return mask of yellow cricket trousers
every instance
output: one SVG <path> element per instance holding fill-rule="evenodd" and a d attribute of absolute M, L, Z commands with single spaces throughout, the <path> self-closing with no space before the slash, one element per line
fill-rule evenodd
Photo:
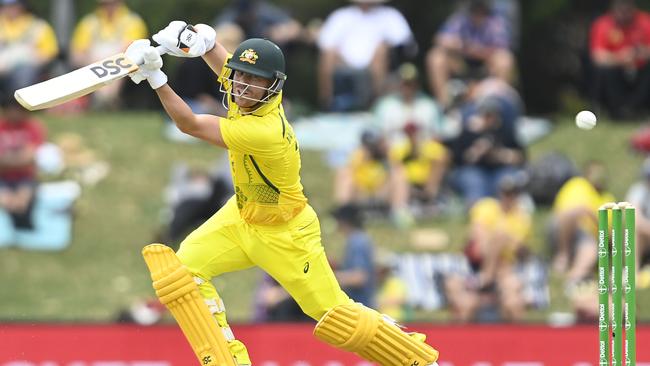
<path fill-rule="evenodd" d="M 177 254 L 181 261 L 192 274 L 206 281 L 199 286 L 202 296 L 207 299 L 219 299 L 216 291 L 210 283 L 210 279 L 223 273 L 259 266 L 281 284 L 297 302 L 305 313 L 317 321 L 330 309 L 338 305 L 352 303 L 351 299 L 342 291 L 329 264 L 322 246 L 319 220 L 313 208 L 308 205 L 294 218 L 285 224 L 274 226 L 251 225 L 241 218 L 233 196 L 218 212 L 193 232 L 183 241 Z"/>

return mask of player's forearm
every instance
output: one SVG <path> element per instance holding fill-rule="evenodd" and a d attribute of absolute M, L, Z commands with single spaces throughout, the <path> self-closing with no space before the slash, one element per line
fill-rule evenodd
<path fill-rule="evenodd" d="M 219 75 L 225 62 L 228 57 L 228 52 L 219 42 L 215 42 L 215 46 L 209 51 L 205 53 L 202 57 L 208 66 L 212 69 L 215 74 Z"/>
<path fill-rule="evenodd" d="M 228 148 L 220 132 L 220 117 L 207 114 L 194 114 L 188 105 L 166 84 L 156 90 L 156 91 L 166 111 L 181 131 L 202 140 L 223 148 Z"/>
<path fill-rule="evenodd" d="M 197 128 L 196 116 L 187 104 L 187 103 L 180 98 L 169 85 L 166 84 L 155 90 L 165 110 L 181 131 L 188 133 Z"/>

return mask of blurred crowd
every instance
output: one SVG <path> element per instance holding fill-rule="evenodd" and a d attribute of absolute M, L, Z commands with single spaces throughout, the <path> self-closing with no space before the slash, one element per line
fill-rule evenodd
<path fill-rule="evenodd" d="M 607 190 L 607 175 L 603 163 L 593 160 L 579 170 L 568 157 L 550 153 L 536 161 L 528 160 L 527 117 L 519 92 L 517 55 L 520 36 L 520 2 L 516 0 L 461 0 L 426 44 L 417 44 L 408 20 L 388 0 L 354 0 L 319 19 L 302 24 L 286 10 L 267 0 L 233 0 L 210 21 L 217 31 L 217 39 L 231 52 L 244 39 L 261 36 L 277 43 L 287 55 L 290 84 L 292 69 L 304 47 L 317 51 L 317 60 L 312 77 L 317 87 L 318 111 L 333 119 L 362 114 L 367 120 L 358 131 L 343 128 L 340 133 L 358 135 L 358 141 L 345 149 L 331 166 L 334 171 L 332 213 L 345 244 L 341 262 L 333 264 L 339 281 L 351 297 L 401 321 L 412 319 L 414 311 L 447 308 L 455 321 L 522 321 L 529 310 L 549 307 L 549 279 L 556 273 L 579 321 L 595 318 L 596 211 L 601 204 L 615 199 Z M 26 248 L 61 249 L 70 241 L 72 207 L 82 184 L 94 184 L 109 172 L 107 165 L 84 148 L 79 136 L 64 136 L 51 145 L 42 123 L 13 102 L 13 91 L 53 75 L 57 60 L 67 60 L 66 68 L 76 68 L 124 50 L 132 40 L 149 37 L 147 23 L 122 0 L 98 0 L 94 11 L 79 18 L 66 50 L 60 50 L 52 27 L 32 11 L 25 0 L 0 0 L 0 94 L 3 102 L 0 117 L 0 246 L 19 245 Z M 650 14 L 636 7 L 634 0 L 611 0 L 610 9 L 591 24 L 589 46 L 595 78 L 589 103 L 596 110 L 615 119 L 642 115 L 650 104 Z M 158 236 L 172 245 L 218 209 L 232 193 L 227 164 L 219 160 L 212 171 L 197 171 L 182 165 L 175 166 L 166 196 L 167 219 Z M 224 108 L 218 86 L 210 69 L 199 58 L 179 61 L 170 82 L 196 113 L 215 113 Z M 305 320 L 299 308 L 272 278 L 263 278 L 255 297 L 256 321 Z M 650 160 L 641 167 L 640 181 L 631 187 L 627 199 L 638 208 L 638 270 L 649 272 L 650 242 Z M 126 82 L 115 83 L 59 109 L 60 113 L 94 110 L 115 110 L 124 105 Z M 388 223 L 424 244 L 419 254 L 394 252 L 375 245 L 365 226 Z M 450 252 L 440 229 L 425 231 L 420 222 L 452 215 L 468 217 L 461 249 Z M 545 248 L 531 248 L 535 211 L 550 206 Z M 120 315 L 120 320 L 134 318 L 143 310 L 149 323 L 157 306 L 145 303 Z M 41 174 L 72 178 L 63 185 L 37 183 Z M 167 123 L 165 135 L 175 141 L 193 141 Z M 292 94 L 286 93 L 287 110 L 291 112 Z M 649 281 L 638 280 L 639 286 L 650 286 Z"/>

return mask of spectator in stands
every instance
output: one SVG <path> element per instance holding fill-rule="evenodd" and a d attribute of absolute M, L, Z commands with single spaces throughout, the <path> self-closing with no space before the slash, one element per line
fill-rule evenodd
<path fill-rule="evenodd" d="M 58 47 L 56 37 L 53 30 L 47 22 L 37 17 L 26 9 L 24 0 L 0 0 L 0 99 L 4 95 L 13 95 L 14 90 L 37 82 L 45 67 L 58 55 Z"/>
<path fill-rule="evenodd" d="M 347 111 L 367 108 L 373 99 L 380 94 L 384 87 L 384 82 L 389 70 L 390 56 L 398 47 L 407 48 L 414 40 L 408 23 L 399 11 L 392 7 L 381 5 L 387 0 L 350 0 L 353 4 L 336 10 L 326 19 L 321 29 L 317 43 L 320 51 L 318 80 L 319 100 L 325 109 L 335 111 Z"/>
<path fill-rule="evenodd" d="M 462 108 L 462 130 L 459 136 L 449 143 L 453 158 L 454 168 L 451 173 L 451 182 L 455 189 L 462 195 L 467 207 L 471 207 L 478 199 L 489 196 L 495 197 L 498 191 L 497 185 L 501 177 L 512 173 L 520 169 L 525 160 L 525 153 L 516 136 L 516 122 L 520 113 L 519 108 L 512 100 L 497 93 L 486 93 L 484 97 L 469 102 Z"/>
<path fill-rule="evenodd" d="M 372 209 L 380 211 L 388 211 L 397 227 L 407 227 L 411 225 L 413 220 L 408 210 L 408 192 L 409 188 L 404 169 L 400 169 L 389 161 L 389 153 L 386 138 L 381 132 L 375 129 L 368 129 L 361 134 L 361 146 L 351 153 L 348 164 L 337 170 L 334 187 L 335 202 L 339 205 L 354 203 L 366 209 Z"/>
<path fill-rule="evenodd" d="M 396 73 L 398 84 L 396 92 L 384 96 L 377 100 L 373 109 L 374 116 L 380 128 L 389 139 L 389 144 L 405 140 L 404 129 L 406 125 L 411 124 L 417 126 L 418 139 L 423 140 L 435 139 L 439 141 L 445 133 L 445 118 L 435 101 L 429 96 L 422 92 L 419 82 L 419 73 L 415 65 L 408 63 L 404 63 L 398 69 Z"/>
<path fill-rule="evenodd" d="M 468 280 L 459 276 L 450 276 L 446 281 L 446 288 L 450 305 L 456 319 L 465 322 L 473 319 L 480 309 L 496 305 L 499 309 L 502 317 L 509 320 L 521 320 L 527 307 L 531 305 L 525 296 L 526 284 L 517 272 L 517 267 L 527 252 L 527 244 L 531 234 L 532 216 L 521 204 L 520 196 L 522 184 L 515 175 L 506 175 L 499 181 L 499 198 L 484 198 L 476 202 L 470 210 L 470 224 L 469 239 L 465 253 L 473 273 Z"/>
<path fill-rule="evenodd" d="M 610 11 L 596 20 L 591 27 L 590 49 L 592 62 L 595 69 L 595 81 L 592 89 L 592 100 L 603 107 L 615 118 L 629 118 L 641 108 L 645 108 L 650 100 L 650 66 L 648 62 L 650 58 L 650 14 L 637 8 L 633 0 L 612 0 Z"/>
<path fill-rule="evenodd" d="M 349 204 L 338 207 L 333 213 L 333 215 L 337 221 L 339 231 L 344 235 L 346 240 L 344 257 L 341 264 L 335 272 L 335 274 L 343 290 L 355 301 L 370 307 L 375 306 L 376 284 L 376 277 L 374 263 L 374 247 L 370 238 L 363 228 L 363 224 L 362 211 L 355 205 Z"/>
<path fill-rule="evenodd" d="M 646 158 L 641 169 L 642 180 L 635 183 L 629 188 L 626 197 L 626 201 L 631 203 L 636 209 L 636 265 L 637 271 L 641 271 L 643 265 L 648 265 L 647 261 L 650 260 L 650 158 Z M 650 270 L 650 267 L 646 269 Z"/>
<path fill-rule="evenodd" d="M 405 193 L 407 197 L 403 199 L 409 204 L 412 200 L 419 203 L 432 204 L 438 196 L 447 165 L 447 151 L 444 145 L 431 138 L 423 139 L 416 124 L 410 123 L 403 128 L 406 139 L 393 145 L 390 150 L 390 158 L 394 173 L 406 178 L 409 188 Z"/>
<path fill-rule="evenodd" d="M 469 73 L 493 76 L 508 81 L 512 80 L 514 65 L 514 57 L 511 48 L 511 39 L 510 28 L 504 18 L 496 13 L 488 0 L 468 0 L 466 5 L 451 15 L 434 38 L 434 45 L 428 53 L 426 62 L 428 71 L 430 88 L 442 108 L 448 108 L 452 100 L 449 94 L 448 82 L 451 77 Z"/>
<path fill-rule="evenodd" d="M 181 240 L 202 223 L 208 219 L 220 208 L 224 205 L 234 192 L 230 183 L 231 177 L 230 166 L 225 155 L 218 159 L 210 171 L 202 169 L 193 169 L 184 164 L 176 164 L 172 170 L 171 180 L 165 192 L 167 206 L 166 210 L 171 213 L 169 220 L 163 228 L 157 241 L 168 243 L 174 247 L 180 244 Z"/>
<path fill-rule="evenodd" d="M 35 157 L 37 148 L 45 141 L 45 130 L 42 124 L 36 120 L 11 97 L 6 97 L 2 104 L 3 114 L 0 118 L 0 211 L 10 216 L 15 228 L 26 229 L 32 229 L 31 210 L 33 206 L 35 192 L 37 181 Z"/>
<path fill-rule="evenodd" d="M 412 307 L 407 303 L 408 297 L 408 291 L 407 286 L 402 279 L 397 276 L 396 269 L 397 264 L 395 254 L 378 250 L 376 257 L 377 287 L 377 308 L 379 312 L 386 315 L 399 322 L 410 321 L 412 314 Z"/>
<path fill-rule="evenodd" d="M 97 0 L 98 8 L 93 12 L 83 17 L 74 30 L 71 42 L 71 63 L 77 67 L 84 66 L 101 59 L 123 51 L 134 40 L 148 37 L 148 33 L 146 25 L 141 17 L 128 8 L 123 0 Z M 118 94 L 123 82 L 114 82 L 93 93 L 94 102 L 100 107 L 116 107 L 119 103 Z"/>
<path fill-rule="evenodd" d="M 567 284 L 568 288 L 592 275 L 597 258 L 597 211 L 602 204 L 614 201 L 614 197 L 606 191 L 606 168 L 600 161 L 591 161 L 586 164 L 582 175 L 570 179 L 562 186 L 555 199 L 553 206 L 553 211 L 549 227 L 549 237 L 553 255 L 553 268 L 558 272 L 566 275 Z"/>
<path fill-rule="evenodd" d="M 289 43 L 299 40 L 303 32 L 301 24 L 290 16 L 288 12 L 266 0 L 233 0 L 227 7 L 220 12 L 214 23 L 218 27 L 228 24 L 238 26 L 243 33 L 243 39 L 256 38 L 266 38 L 283 47 Z"/>

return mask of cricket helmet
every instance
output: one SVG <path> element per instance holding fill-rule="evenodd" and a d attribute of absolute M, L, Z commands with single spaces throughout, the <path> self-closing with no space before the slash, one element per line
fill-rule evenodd
<path fill-rule="evenodd" d="M 266 39 L 256 38 L 251 38 L 241 43 L 228 61 L 225 66 L 232 70 L 250 74 L 274 81 L 268 88 L 262 88 L 267 90 L 266 96 L 257 102 L 267 102 L 274 96 L 280 92 L 286 79 L 285 68 L 285 59 L 282 51 L 276 44 Z M 236 83 L 233 79 L 234 72 L 231 72 L 228 78 L 231 82 Z M 242 83 L 249 87 L 260 88 L 253 85 Z"/>

